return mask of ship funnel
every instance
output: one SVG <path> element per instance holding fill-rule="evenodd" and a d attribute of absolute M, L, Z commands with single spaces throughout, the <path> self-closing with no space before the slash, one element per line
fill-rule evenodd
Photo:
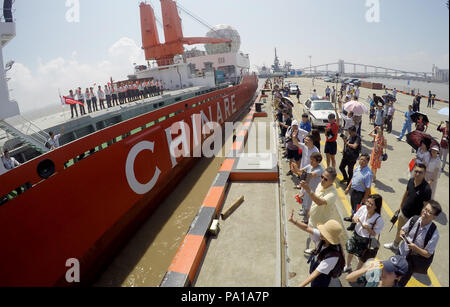
<path fill-rule="evenodd" d="M 145 57 L 147 60 L 152 59 L 150 48 L 156 46 L 160 45 L 158 33 L 155 16 L 153 8 L 148 4 L 142 3 L 140 4 L 141 26 L 142 40 L 143 44 L 143 48 L 145 52 Z"/>

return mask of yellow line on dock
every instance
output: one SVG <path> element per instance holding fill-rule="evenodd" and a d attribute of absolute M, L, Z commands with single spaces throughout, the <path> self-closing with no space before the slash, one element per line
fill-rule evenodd
<path fill-rule="evenodd" d="M 351 211 L 351 207 L 340 187 L 336 184 L 339 196 L 343 202 L 346 209 L 349 215 Z M 429 268 L 428 272 L 428 276 L 430 279 L 432 287 L 441 287 L 441 285 L 431 268 Z M 407 287 L 426 287 L 428 286 L 421 283 L 412 277 L 410 281 L 408 282 Z M 389 206 L 383 199 L 383 204 L 382 208 L 383 208 L 390 219 L 393 217 L 394 213 Z M 380 194 L 372 185 L 371 190 L 371 194 Z M 342 180 L 343 179 L 342 175 L 338 174 L 337 179 Z M 339 145 L 337 150 L 341 151 L 343 150 Z M 325 142 L 320 141 L 322 145 L 325 145 Z M 326 167 L 324 160 L 322 164 Z M 395 227 L 399 226 L 396 222 Z M 342 195 L 345 199 L 345 202 L 342 198 Z"/>

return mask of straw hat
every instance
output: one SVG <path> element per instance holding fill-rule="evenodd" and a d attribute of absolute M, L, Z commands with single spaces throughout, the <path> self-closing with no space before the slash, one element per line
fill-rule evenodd
<path fill-rule="evenodd" d="M 342 231 L 342 226 L 335 220 L 330 220 L 323 224 L 317 226 L 317 227 L 323 237 L 327 239 L 331 244 L 335 245 L 339 244 L 340 240 L 339 241 L 339 236 Z"/>

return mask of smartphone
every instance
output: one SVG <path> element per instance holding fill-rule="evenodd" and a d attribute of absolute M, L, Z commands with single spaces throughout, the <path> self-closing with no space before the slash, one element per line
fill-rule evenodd
<path fill-rule="evenodd" d="M 401 237 L 406 244 L 410 244 L 410 243 L 406 236 L 402 235 Z"/>

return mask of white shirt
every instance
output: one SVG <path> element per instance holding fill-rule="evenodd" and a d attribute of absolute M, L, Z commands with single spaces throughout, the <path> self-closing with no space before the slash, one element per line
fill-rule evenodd
<path fill-rule="evenodd" d="M 111 89 L 109 88 L 105 88 L 104 92 L 106 93 L 104 94 L 110 96 L 111 94 Z"/>
<path fill-rule="evenodd" d="M 392 106 L 389 106 L 388 109 L 387 114 L 388 116 L 392 116 L 394 114 L 395 110 L 396 109 Z"/>
<path fill-rule="evenodd" d="M 77 94 L 78 100 L 84 100 L 84 96 L 82 92 L 81 91 L 77 91 L 76 96 Z"/>
<path fill-rule="evenodd" d="M 53 148 L 58 148 L 60 146 L 59 141 L 59 140 L 61 136 L 59 133 L 58 135 L 54 135 L 54 138 L 49 138 L 47 142 L 51 145 L 49 146 L 55 147 Z"/>
<path fill-rule="evenodd" d="M 441 165 L 441 161 L 439 156 L 435 157 L 437 158 L 431 158 L 427 166 L 425 177 L 425 180 L 429 181 L 432 180 L 437 180 L 439 175 L 439 169 Z"/>
<path fill-rule="evenodd" d="M 358 98 L 360 93 L 360 92 L 359 88 L 355 90 L 355 94 Z"/>
<path fill-rule="evenodd" d="M 354 126 L 354 123 L 353 118 L 351 118 L 345 115 L 343 115 L 342 118 L 343 118 L 345 123 L 344 126 L 344 130 L 348 130 L 350 127 Z"/>
<path fill-rule="evenodd" d="M 425 151 L 424 153 L 420 147 L 417 151 L 416 158 L 416 164 L 421 163 L 425 164 L 428 168 L 428 165 L 430 161 L 431 156 L 429 151 Z"/>
<path fill-rule="evenodd" d="M 5 168 L 8 170 L 10 170 L 21 164 L 15 159 L 16 158 L 10 156 L 10 158 L 6 158 L 5 156 L 2 156 L 1 159 Z"/>
<path fill-rule="evenodd" d="M 361 223 L 365 225 L 369 225 L 371 229 L 373 227 L 375 222 L 376 222 L 375 226 L 373 229 L 376 235 L 380 234 L 384 226 L 384 221 L 382 217 L 377 213 L 375 212 L 370 219 L 369 217 L 368 219 L 368 212 L 367 207 L 364 205 L 360 207 L 360 208 L 355 215 L 360 221 L 361 222 L 357 224 L 355 228 L 356 233 L 362 237 L 367 238 L 370 236 L 369 232 L 362 227 Z"/>
<path fill-rule="evenodd" d="M 315 147 L 314 145 L 312 149 L 310 149 L 303 143 L 299 143 L 300 146 L 299 146 L 302 150 L 302 158 L 300 168 L 301 169 L 305 167 L 310 164 L 310 158 L 312 154 L 312 153 L 316 152 L 320 152 L 319 151 L 316 146 Z"/>
<path fill-rule="evenodd" d="M 430 223 L 424 227 L 421 226 L 421 222 L 422 218 L 420 216 L 415 225 L 412 226 L 411 230 L 407 236 L 406 236 L 410 242 L 412 242 L 417 229 L 419 226 L 418 234 L 414 243 L 420 248 L 427 250 L 430 254 L 434 254 L 437 243 L 439 239 L 439 233 L 437 227 L 433 235 L 429 241 L 426 247 L 424 247 L 426 233 L 431 225 Z M 409 248 L 402 239 L 399 247 L 400 255 L 405 256 L 409 253 Z M 401 229 L 407 233 L 408 233 L 411 218 Z"/>
<path fill-rule="evenodd" d="M 97 93 L 97 94 L 99 98 L 100 99 L 104 99 L 105 98 L 105 94 L 102 90 L 98 90 Z"/>
<path fill-rule="evenodd" d="M 339 259 L 338 257 L 329 257 L 329 258 L 322 260 L 316 269 L 318 271 L 321 273 L 328 275 L 333 269 L 336 265 Z M 320 237 L 321 235 L 319 230 L 318 229 L 314 229 L 311 238 L 314 242 L 319 243 L 321 239 Z M 325 247 L 321 248 L 324 249 Z"/>

